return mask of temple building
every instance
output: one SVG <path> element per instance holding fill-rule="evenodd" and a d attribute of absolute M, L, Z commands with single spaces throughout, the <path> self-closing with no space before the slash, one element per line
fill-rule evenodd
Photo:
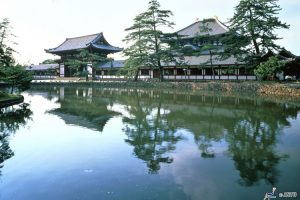
<path fill-rule="evenodd" d="M 28 67 L 26 67 L 26 70 L 32 73 L 34 79 L 53 79 L 57 77 L 59 73 L 59 64 L 53 63 L 55 64 L 45 64 L 31 65 Z"/>
<path fill-rule="evenodd" d="M 59 64 L 59 73 L 60 77 L 69 77 L 73 76 L 73 74 L 72 69 L 69 68 L 66 63 L 68 56 L 78 53 L 78 50 L 85 49 L 89 51 L 89 52 L 96 53 L 105 57 L 109 54 L 116 53 L 122 51 L 122 48 L 116 47 L 109 44 L 106 40 L 102 32 L 96 34 L 77 37 L 72 38 L 68 38 L 61 44 L 58 47 L 50 49 L 46 49 L 45 51 L 52 54 L 57 55 L 61 57 Z M 91 74 L 94 73 L 91 66 L 88 66 L 87 69 Z"/>
<path fill-rule="evenodd" d="M 184 56 L 184 65 L 179 66 L 174 63 L 163 63 L 164 69 L 164 79 L 169 80 L 242 80 L 256 80 L 253 69 L 246 68 L 244 64 L 238 61 L 233 56 L 226 59 L 220 59 L 219 55 L 224 49 L 222 42 L 222 38 L 229 32 L 228 28 L 216 18 L 215 18 L 198 21 L 176 32 L 180 36 L 181 44 L 185 49 L 190 49 L 190 52 L 198 52 L 197 57 L 191 53 L 191 55 Z M 158 78 L 160 75 L 158 69 L 152 69 L 142 68 L 140 71 L 140 77 L 145 78 Z M 207 50 L 205 51 L 201 50 L 201 46 L 209 44 L 213 47 L 212 51 Z"/>
<path fill-rule="evenodd" d="M 175 32 L 179 37 L 179 42 L 183 49 L 187 50 L 183 57 L 184 64 L 170 63 L 162 63 L 163 69 L 163 76 L 165 80 L 175 81 L 180 80 L 256 80 L 254 73 L 254 68 L 248 68 L 245 63 L 239 62 L 234 56 L 223 59 L 219 58 L 224 49 L 223 39 L 229 32 L 229 28 L 216 18 L 211 18 L 200 21 L 197 21 L 182 29 Z M 38 65 L 29 67 L 28 70 L 33 71 L 36 77 L 40 78 L 57 75 L 61 77 L 72 77 L 74 73 L 68 65 L 66 61 L 72 56 L 82 49 L 86 49 L 90 52 L 99 54 L 108 59 L 104 61 L 97 63 L 95 67 L 90 65 L 84 66 L 82 70 L 87 70 L 91 78 L 91 76 L 95 79 L 125 79 L 126 69 L 124 69 L 125 60 L 114 60 L 106 57 L 107 55 L 123 51 L 122 48 L 116 47 L 109 44 L 102 33 L 96 34 L 72 38 L 68 38 L 61 44 L 55 48 L 44 50 L 48 53 L 60 56 L 59 65 Z M 281 74 L 280 80 L 284 80 L 286 76 L 292 76 L 294 80 L 300 78 L 300 57 L 294 55 L 288 51 L 284 50 L 275 54 L 266 53 L 266 59 L 270 56 L 278 55 L 280 59 L 290 61 Z M 138 79 L 151 79 L 160 77 L 160 72 L 158 68 L 152 68 L 141 66 L 139 72 Z M 177 39 L 174 38 L 161 38 L 170 45 Z M 212 48 L 204 50 L 204 46 L 209 46 Z"/>

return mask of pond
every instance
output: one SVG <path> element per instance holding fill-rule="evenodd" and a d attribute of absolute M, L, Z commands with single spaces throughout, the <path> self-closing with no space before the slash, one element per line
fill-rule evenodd
<path fill-rule="evenodd" d="M 179 200 L 193 199 L 263 199 L 266 192 L 271 192 L 273 187 L 277 188 L 275 195 L 285 192 L 300 192 L 300 155 L 300 106 L 282 101 L 269 101 L 259 98 L 204 94 L 174 91 L 75 87 L 56 87 L 34 87 L 24 93 L 25 104 L 4 109 L 0 114 L 0 200 L 55 200 L 138 199 Z"/>

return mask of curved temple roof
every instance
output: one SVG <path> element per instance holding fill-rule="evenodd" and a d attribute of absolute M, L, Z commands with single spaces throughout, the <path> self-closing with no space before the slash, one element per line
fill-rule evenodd
<path fill-rule="evenodd" d="M 76 50 L 90 48 L 108 53 L 114 53 L 122 51 L 122 48 L 116 47 L 109 44 L 104 37 L 102 32 L 96 34 L 78 37 L 71 38 L 67 38 L 62 44 L 55 48 L 47 49 L 44 50 L 48 53 L 58 54 L 56 55 L 58 55 L 65 52 L 68 52 Z"/>
<path fill-rule="evenodd" d="M 193 38 L 197 36 L 207 35 L 211 35 L 211 36 L 224 34 L 228 32 L 228 28 L 221 22 L 217 19 L 212 18 L 210 19 L 205 19 L 201 21 L 198 21 L 176 32 L 179 35 L 183 36 L 183 38 Z M 203 30 L 204 28 L 208 30 Z"/>

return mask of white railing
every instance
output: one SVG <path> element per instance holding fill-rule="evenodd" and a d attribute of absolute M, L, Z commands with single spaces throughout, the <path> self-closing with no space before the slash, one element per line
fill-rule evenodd
<path fill-rule="evenodd" d="M 34 75 L 33 78 L 34 80 L 43 79 L 55 79 L 58 77 L 56 76 L 42 75 Z"/>

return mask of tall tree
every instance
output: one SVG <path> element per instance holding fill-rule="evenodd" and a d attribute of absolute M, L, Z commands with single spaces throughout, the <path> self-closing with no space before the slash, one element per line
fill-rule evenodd
<path fill-rule="evenodd" d="M 142 33 L 146 30 L 147 26 L 142 21 L 144 17 L 144 13 L 137 15 L 134 19 L 134 24 L 130 27 L 124 30 L 129 32 L 123 41 L 124 41 L 129 44 L 129 43 L 132 45 L 124 50 L 124 55 L 130 57 L 126 60 L 125 65 L 126 70 L 127 68 L 128 73 L 130 76 L 134 75 L 134 80 L 137 81 L 138 77 L 139 70 L 141 66 L 146 65 L 147 54 L 146 49 L 146 42 L 142 36 L 145 35 Z"/>
<path fill-rule="evenodd" d="M 6 18 L 4 18 L 0 24 L 0 65 L 4 67 L 10 66 L 14 63 L 13 52 L 15 52 L 15 51 L 11 46 L 17 43 L 10 41 L 11 36 L 15 36 L 11 33 L 11 29 L 9 20 Z"/>
<path fill-rule="evenodd" d="M 164 39 L 166 35 L 169 36 L 169 34 L 164 33 L 161 29 L 168 28 L 173 28 L 174 23 L 168 20 L 174 14 L 169 10 L 164 10 L 160 9 L 160 3 L 156 0 L 150 0 L 149 3 L 148 10 L 138 15 L 134 20 L 134 25 L 126 30 L 131 32 L 126 36 L 125 41 L 132 42 L 131 46 L 125 50 L 125 55 L 129 56 L 128 64 L 132 64 L 133 68 L 136 72 L 139 66 L 148 66 L 152 68 L 158 68 L 160 73 L 160 80 L 163 81 L 163 63 L 176 62 L 177 60 L 174 55 L 174 50 L 167 43 Z"/>
<path fill-rule="evenodd" d="M 1 23 L 0 21 L 0 81 L 2 81 L 10 85 L 11 87 L 11 93 L 13 92 L 16 87 L 20 90 L 27 89 L 32 79 L 32 77 L 30 73 L 26 71 L 25 71 L 24 67 L 15 64 L 15 59 L 14 61 L 13 53 L 16 51 L 11 47 L 16 44 L 15 42 L 11 41 L 11 39 L 14 35 L 11 33 L 11 29 L 9 21 L 6 17 Z"/>
<path fill-rule="evenodd" d="M 275 42 L 281 38 L 276 34 L 276 30 L 284 28 L 284 29 L 288 29 L 289 25 L 280 21 L 278 15 L 281 10 L 280 6 L 278 4 L 278 0 L 241 0 L 239 4 L 235 8 L 235 12 L 233 17 L 229 21 L 230 32 L 229 36 L 225 40 L 225 50 L 224 55 L 226 56 L 233 55 L 241 61 L 245 61 L 249 66 L 256 66 L 262 61 L 261 58 L 263 54 L 270 50 L 278 50 L 281 48 Z"/>

